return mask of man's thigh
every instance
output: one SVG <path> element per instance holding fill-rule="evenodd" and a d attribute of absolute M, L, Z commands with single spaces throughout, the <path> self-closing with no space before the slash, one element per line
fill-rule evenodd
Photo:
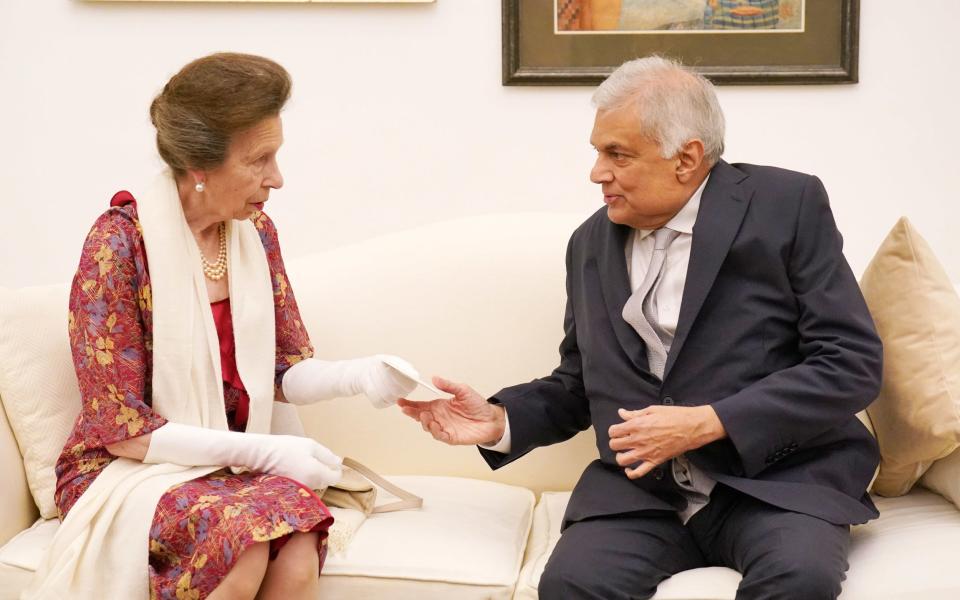
<path fill-rule="evenodd" d="M 564 599 L 598 599 L 609 600 L 650 598 L 655 592 L 659 582 L 680 571 L 704 566 L 704 558 L 690 534 L 674 514 L 633 514 L 591 519 L 571 524 L 563 533 L 545 568 L 538 587 L 541 600 Z"/>
<path fill-rule="evenodd" d="M 734 495 L 735 501 L 718 497 L 718 504 L 729 502 L 725 516 L 709 528 L 702 527 L 703 522 L 691 528 L 709 563 L 732 568 L 744 575 L 736 596 L 738 600 L 779 599 L 827 600 L 838 597 L 848 567 L 847 556 L 850 542 L 849 527 L 835 525 L 814 517 L 777 508 L 718 485 L 716 491 L 723 489 L 720 495 Z"/>

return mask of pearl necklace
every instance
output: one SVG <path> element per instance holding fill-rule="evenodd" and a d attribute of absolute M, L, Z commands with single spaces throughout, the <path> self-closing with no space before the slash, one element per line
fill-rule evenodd
<path fill-rule="evenodd" d="M 218 281 L 226 275 L 227 271 L 227 246 L 225 225 L 222 221 L 218 226 L 219 248 L 218 256 L 215 263 L 211 264 L 205 257 L 202 252 L 200 257 L 203 271 L 205 276 L 212 281 Z"/>

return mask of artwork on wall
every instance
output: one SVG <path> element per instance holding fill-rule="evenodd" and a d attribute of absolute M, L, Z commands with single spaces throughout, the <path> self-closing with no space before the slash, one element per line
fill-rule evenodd
<path fill-rule="evenodd" d="M 617 66 L 629 59 L 654 53 L 678 59 L 720 84 L 767 84 L 852 83 L 857 81 L 859 0 L 502 0 L 503 40 L 503 84 L 508 85 L 597 85 Z"/>

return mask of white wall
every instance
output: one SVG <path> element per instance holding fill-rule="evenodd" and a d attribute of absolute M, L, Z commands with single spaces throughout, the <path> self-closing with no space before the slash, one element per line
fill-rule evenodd
<path fill-rule="evenodd" d="M 0 284 L 13 287 L 63 281 L 71 276 L 87 229 L 117 189 L 138 190 L 159 166 L 147 113 L 149 102 L 169 76 L 190 59 L 212 51 L 233 50 L 265 54 L 287 66 L 295 80 L 295 96 L 284 117 L 287 143 L 281 157 L 287 186 L 273 195 L 268 211 L 279 224 L 287 258 L 396 229 L 473 214 L 537 210 L 593 212 L 600 204 L 599 191 L 586 180 L 594 153 L 587 142 L 592 119 L 588 88 L 507 88 L 500 85 L 500 2 L 496 0 L 442 0 L 426 5 L 289 5 L 90 3 L 77 0 L 1 0 L 0 5 L 0 204 L 5 218 L 0 243 Z M 960 280 L 960 238 L 952 232 L 960 222 L 955 179 L 960 120 L 957 116 L 959 49 L 956 0 L 919 0 L 910 12 L 892 0 L 866 0 L 861 3 L 860 84 L 851 86 L 723 87 L 719 93 L 729 121 L 726 160 L 772 164 L 819 174 L 828 188 L 854 271 L 860 273 L 897 217 L 907 214 L 933 247 L 954 280 Z"/>

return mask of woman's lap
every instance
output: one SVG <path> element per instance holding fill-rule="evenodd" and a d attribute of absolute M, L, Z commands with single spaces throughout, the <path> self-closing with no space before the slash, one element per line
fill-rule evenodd
<path fill-rule="evenodd" d="M 320 532 L 319 556 L 321 569 L 326 553 L 326 533 L 332 521 L 329 511 L 312 492 L 291 479 L 273 475 L 245 473 L 237 475 L 221 470 L 204 477 L 184 483 L 167 491 L 158 503 L 150 533 L 149 561 L 152 596 L 160 599 L 185 597 L 202 598 L 213 591 L 230 570 L 243 551 L 254 544 L 270 541 L 272 558 L 291 533 L 314 531 Z"/>

